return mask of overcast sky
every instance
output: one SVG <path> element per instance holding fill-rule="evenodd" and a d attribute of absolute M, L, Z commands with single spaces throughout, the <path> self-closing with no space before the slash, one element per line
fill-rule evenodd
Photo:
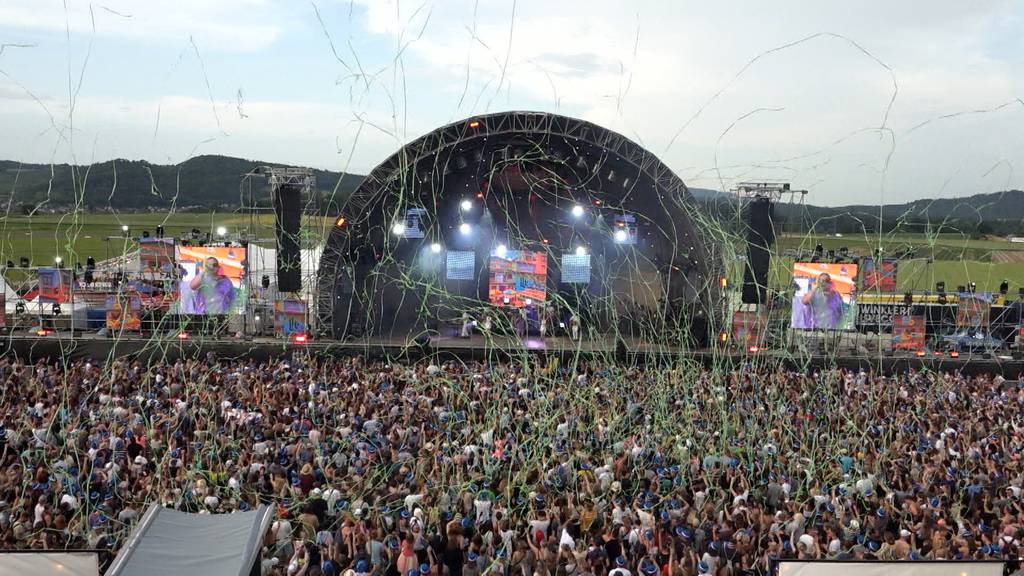
<path fill-rule="evenodd" d="M 475 114 L 513 109 L 545 110 L 582 118 L 623 133 L 658 155 L 691 186 L 723 189 L 750 178 L 784 180 L 811 191 L 810 203 L 828 205 L 905 201 L 925 197 L 950 197 L 1024 187 L 1024 3 L 1013 1 L 726 2 L 586 0 L 283 1 L 261 0 L 101 0 L 97 3 L 50 0 L 0 0 L 0 159 L 89 163 L 117 157 L 175 164 L 194 155 L 214 153 L 364 173 L 405 143 L 436 127 Z"/>

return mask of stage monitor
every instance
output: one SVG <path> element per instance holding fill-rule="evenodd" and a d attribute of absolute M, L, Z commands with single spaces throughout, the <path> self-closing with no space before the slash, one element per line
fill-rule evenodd
<path fill-rule="evenodd" d="M 793 293 L 791 319 L 792 329 L 813 330 L 854 330 L 856 322 L 856 287 L 857 266 L 853 264 L 805 263 L 794 263 L 793 276 Z"/>
<path fill-rule="evenodd" d="M 500 306 L 521 307 L 542 302 L 546 299 L 547 255 L 542 252 L 507 250 L 500 256 L 496 253 L 491 254 L 489 266 L 489 303 Z"/>
<path fill-rule="evenodd" d="M 572 253 L 573 254 L 563 254 L 561 262 L 561 282 L 568 284 L 589 284 L 591 279 L 591 258 L 589 254 L 585 254 L 581 255 Z"/>
<path fill-rule="evenodd" d="M 211 315 L 236 314 L 244 312 L 246 303 L 246 289 L 244 280 L 246 272 L 246 249 L 242 247 L 193 247 L 177 246 L 176 257 L 179 269 L 177 314 Z"/>
<path fill-rule="evenodd" d="M 446 254 L 446 278 L 449 280 L 473 280 L 475 271 L 475 253 L 472 251 L 465 251 L 449 250 Z"/>

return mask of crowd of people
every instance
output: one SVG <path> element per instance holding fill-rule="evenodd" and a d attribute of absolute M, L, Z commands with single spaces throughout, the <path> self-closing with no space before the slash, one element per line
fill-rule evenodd
<path fill-rule="evenodd" d="M 1002 559 L 1016 566 L 1024 535 L 1023 396 L 1016 380 L 924 371 L 887 376 L 860 371 L 795 372 L 780 366 L 717 371 L 695 365 L 629 367 L 596 361 L 570 365 L 540 358 L 509 363 L 392 364 L 359 358 L 315 359 L 296 357 L 264 363 L 208 358 L 147 365 L 124 359 L 28 363 L 1 357 L 0 546 L 10 549 L 118 549 L 150 503 L 201 514 L 233 513 L 271 504 L 277 517 L 264 540 L 263 573 L 276 575 L 513 576 L 725 576 L 768 573 L 783 559 L 953 560 Z"/>

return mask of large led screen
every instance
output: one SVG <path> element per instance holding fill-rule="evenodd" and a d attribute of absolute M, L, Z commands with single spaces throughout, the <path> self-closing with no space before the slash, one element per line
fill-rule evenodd
<path fill-rule="evenodd" d="M 542 252 L 508 250 L 491 254 L 489 265 L 489 303 L 501 306 L 520 307 L 545 301 L 546 295 L 547 256 Z"/>
<path fill-rule="evenodd" d="M 181 278 L 178 284 L 178 313 L 183 314 L 212 315 L 244 313 L 246 296 L 245 291 L 246 249 L 242 247 L 193 247 L 177 246 L 176 257 Z"/>
<path fill-rule="evenodd" d="M 793 274 L 794 294 L 792 302 L 791 327 L 795 329 L 812 330 L 854 330 L 856 322 L 856 287 L 857 265 L 845 263 L 798 263 L 794 264 Z"/>

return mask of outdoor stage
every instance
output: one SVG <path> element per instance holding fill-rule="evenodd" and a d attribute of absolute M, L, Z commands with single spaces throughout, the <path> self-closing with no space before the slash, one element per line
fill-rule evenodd
<path fill-rule="evenodd" d="M 751 353 L 733 348 L 688 350 L 636 341 L 607 339 L 576 342 L 564 337 L 548 338 L 530 337 L 521 340 L 515 337 L 436 338 L 421 344 L 395 339 L 379 339 L 339 341 L 322 340 L 300 343 L 270 338 L 245 339 L 200 337 L 182 340 L 172 336 L 162 338 L 130 336 L 115 338 L 59 332 L 44 336 L 25 334 L 9 334 L 3 337 L 2 352 L 33 361 L 45 358 L 87 359 L 136 358 L 144 362 L 167 361 L 209 355 L 223 359 L 250 358 L 258 360 L 293 356 L 297 354 L 345 356 L 361 355 L 369 358 L 398 359 L 413 361 L 435 358 L 439 360 L 507 360 L 528 355 L 559 358 L 569 363 L 576 359 L 611 359 L 623 365 L 638 363 L 666 363 L 690 361 L 708 366 L 738 366 L 751 363 L 762 365 L 783 364 L 793 369 L 819 369 L 833 367 L 874 369 L 889 373 L 924 369 L 949 371 L 960 370 L 966 373 L 998 373 L 1009 379 L 1017 379 L 1024 371 L 1024 360 L 1009 357 L 965 353 L 957 358 L 941 355 L 916 356 L 912 353 L 882 353 L 868 354 L 772 349 Z"/>

